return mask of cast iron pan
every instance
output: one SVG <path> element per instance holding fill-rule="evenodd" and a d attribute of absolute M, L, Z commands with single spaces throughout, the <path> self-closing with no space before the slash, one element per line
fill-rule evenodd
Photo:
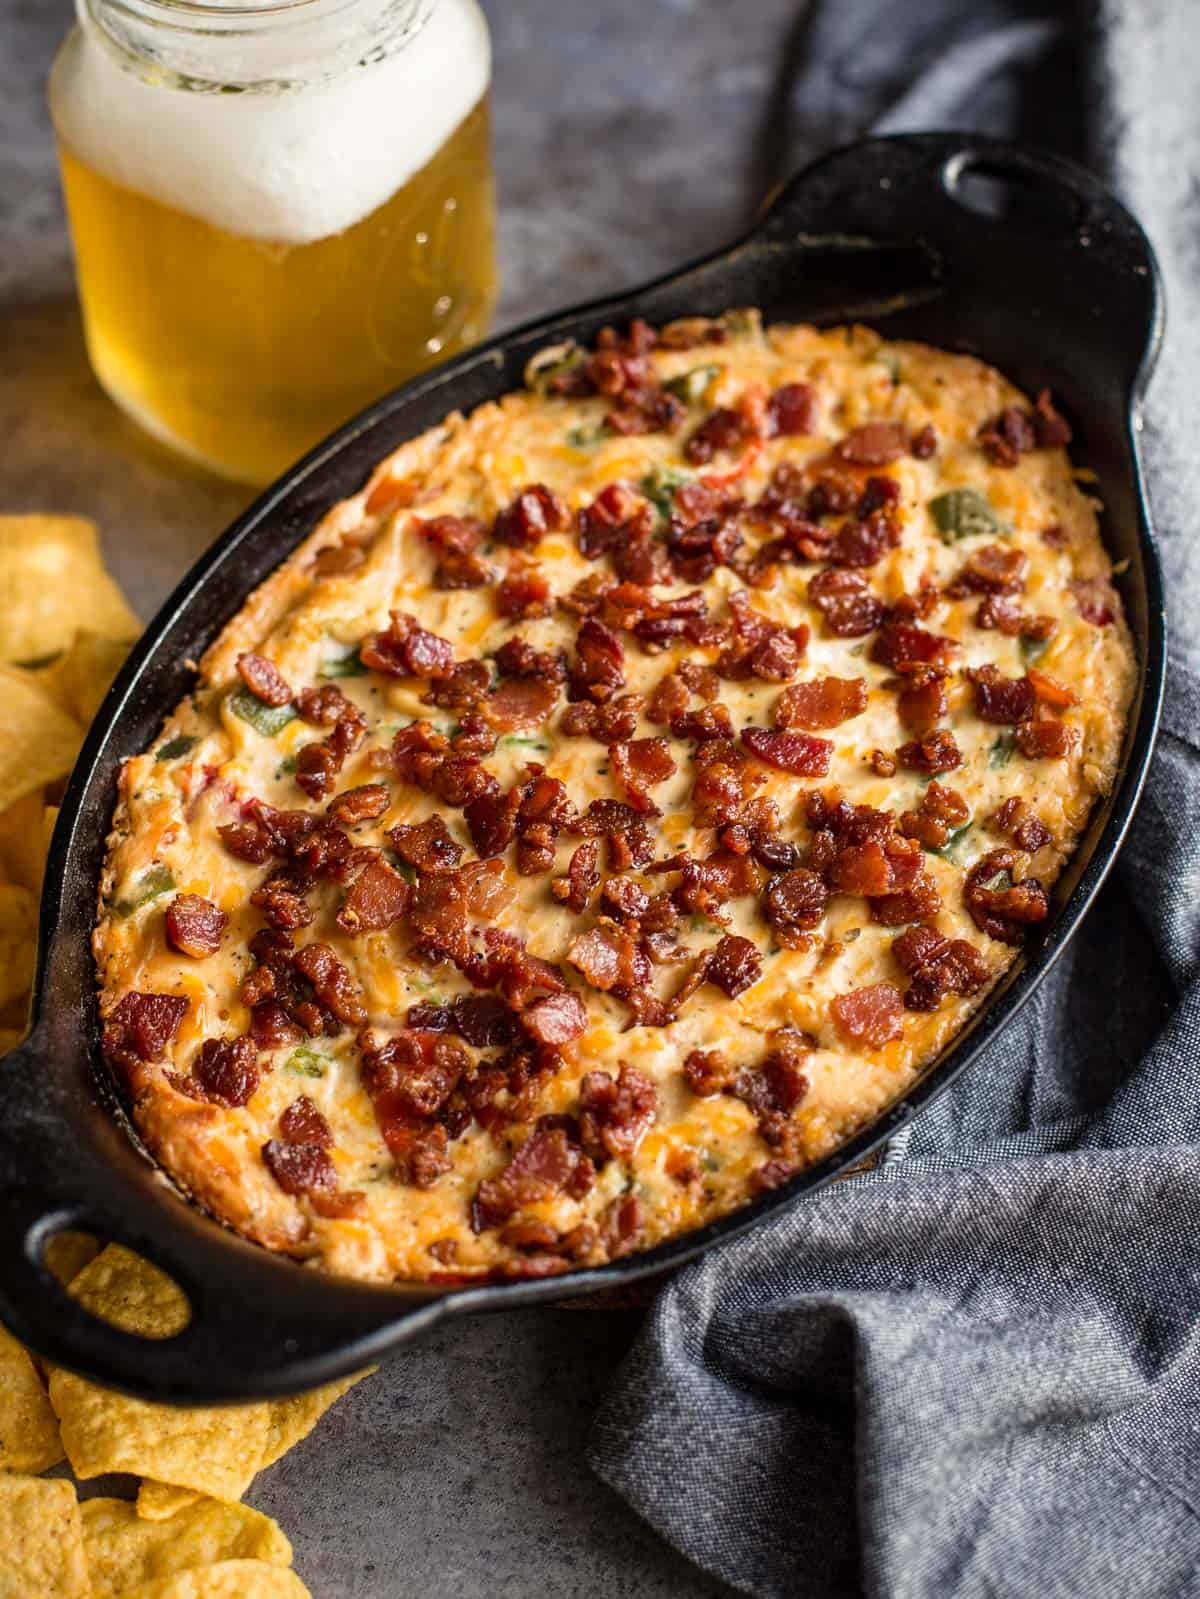
<path fill-rule="evenodd" d="M 970 1065 L 1031 993 L 1074 932 L 1112 863 L 1145 777 L 1158 718 L 1164 663 L 1163 591 L 1137 456 L 1138 406 L 1162 330 L 1155 258 L 1137 223 L 1092 177 L 1065 162 L 1016 146 L 946 134 L 863 141 L 821 160 L 783 188 L 751 234 L 729 249 L 637 290 L 520 328 L 399 389 L 339 431 L 262 496 L 194 568 L 155 619 L 106 699 L 77 764 L 54 837 L 46 878 L 31 1037 L 0 1066 L 0 1320 L 41 1355 L 134 1394 L 186 1403 L 259 1398 L 304 1389 L 360 1367 L 447 1316 L 597 1292 L 676 1265 L 764 1220 L 854 1165 Z M 981 354 L 1030 392 L 1050 385 L 1076 427 L 1076 458 L 1098 474 L 1108 547 L 1126 569 L 1119 580 L 1142 667 L 1118 781 L 1056 889 L 1054 912 L 983 1013 L 898 1105 L 835 1155 L 741 1211 L 642 1255 L 552 1279 L 465 1287 L 371 1287 L 322 1275 L 245 1243 L 184 1201 L 139 1148 L 100 1058 L 90 935 L 120 761 L 145 747 L 193 679 L 187 666 L 331 503 L 356 492 L 377 460 L 457 407 L 465 410 L 520 385 L 528 356 L 567 335 L 588 342 L 602 325 L 641 316 L 652 322 L 755 304 L 771 319 L 865 320 L 887 333 Z M 82 1227 L 135 1248 L 162 1265 L 191 1297 L 192 1322 L 177 1338 L 151 1342 L 119 1332 L 76 1307 L 41 1263 L 45 1241 L 63 1227 Z"/>

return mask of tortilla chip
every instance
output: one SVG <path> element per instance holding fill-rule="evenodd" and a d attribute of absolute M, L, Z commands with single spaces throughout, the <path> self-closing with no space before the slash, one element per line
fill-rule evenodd
<path fill-rule="evenodd" d="M 375 1366 L 293 1398 L 271 1402 L 266 1445 L 259 1469 L 270 1466 L 311 1432 L 322 1415 L 351 1387 L 375 1371 Z"/>
<path fill-rule="evenodd" d="M 74 1486 L 68 1481 L 0 1474 L 0 1599 L 87 1599 L 90 1593 L 82 1539 L 81 1519 Z"/>
<path fill-rule="evenodd" d="M 5 1006 L 27 994 L 32 984 L 35 964 L 38 912 L 38 902 L 30 891 L 15 884 L 0 883 L 0 1006 Z"/>
<path fill-rule="evenodd" d="M 80 633 L 65 653 L 45 669 L 35 674 L 38 681 L 63 709 L 86 726 L 93 720 L 111 684 L 128 655 L 133 638 L 112 638 L 88 631 Z"/>
<path fill-rule="evenodd" d="M 43 845 L 43 822 L 44 802 L 41 790 L 32 790 L 0 815 L 0 875 L 36 894 L 40 892 L 45 856 Z"/>
<path fill-rule="evenodd" d="M 137 1515 L 147 1520 L 160 1522 L 169 1519 L 195 1503 L 204 1496 L 194 1490 L 145 1478 L 139 1486 L 136 1504 Z"/>
<path fill-rule="evenodd" d="M 68 1287 L 84 1268 L 99 1255 L 102 1246 L 94 1236 L 88 1233 L 71 1229 L 65 1229 L 52 1236 L 45 1246 L 43 1257 L 46 1266 L 64 1287 Z"/>
<path fill-rule="evenodd" d="M 82 1503 L 83 1538 L 94 1599 L 107 1599 L 137 1586 L 167 1579 L 180 1572 L 230 1561 L 257 1561 L 280 1567 L 291 1566 L 292 1547 L 275 1521 L 243 1505 L 226 1505 L 204 1497 L 166 1523 L 142 1520 L 130 1502 L 109 1498 L 95 1498 Z"/>
<path fill-rule="evenodd" d="M 71 771 L 84 734 L 80 724 L 65 712 L 38 684 L 35 674 L 0 664 L 0 725 L 5 733 L 0 745 L 0 812 L 6 811 L 23 797 L 61 779 Z"/>
<path fill-rule="evenodd" d="M 42 1473 L 64 1457 L 56 1418 L 31 1356 L 4 1328 L 0 1326 L 0 1472 Z"/>
<path fill-rule="evenodd" d="M 58 1416 L 66 1455 L 77 1476 L 87 1478 L 110 1472 L 124 1472 L 195 1490 L 221 1500 L 239 1500 L 256 1473 L 266 1445 L 269 1409 L 266 1403 L 210 1410 L 185 1410 L 113 1394 L 57 1367 L 50 1376 L 50 1399 Z M 189 1315 L 185 1295 L 164 1273 L 121 1246 L 109 1245 L 72 1282 L 70 1292 L 95 1315 L 148 1338 L 170 1337 L 185 1326 Z"/>
<path fill-rule="evenodd" d="M 122 1592 L 119 1599 L 312 1599 L 310 1591 L 290 1569 L 253 1560 L 229 1560 L 200 1569 L 185 1571 L 161 1580 L 156 1580 Z"/>
<path fill-rule="evenodd" d="M 41 515 L 0 516 L 0 660 L 12 662 L 34 661 L 70 648 L 78 631 L 86 629 L 110 638 L 132 640 L 141 627 L 102 561 L 95 524 L 82 518 Z"/>

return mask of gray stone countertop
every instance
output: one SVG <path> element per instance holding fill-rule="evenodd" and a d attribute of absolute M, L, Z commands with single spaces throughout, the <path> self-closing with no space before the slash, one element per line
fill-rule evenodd
<path fill-rule="evenodd" d="M 584 1464 L 582 1456 L 593 1406 L 637 1329 L 638 1313 L 612 1310 L 540 1310 L 500 1314 L 435 1330 L 342 1400 L 307 1441 L 255 1482 L 250 1499 L 280 1520 L 295 1545 L 297 1568 L 318 1599 L 404 1599 L 409 1596 L 714 1595 L 724 1592 L 656 1537 Z M 485 0 L 496 49 L 493 103 L 504 289 L 499 326 L 634 282 L 724 241 L 746 224 L 770 177 L 774 91 L 802 0 Z M 9 0 L 0 32 L 0 511 L 53 510 L 91 515 L 100 524 L 108 558 L 137 609 L 147 618 L 188 566 L 246 503 L 248 493 L 183 466 L 142 435 L 105 398 L 90 375 L 82 343 L 44 91 L 45 72 L 70 19 L 69 0 Z"/>

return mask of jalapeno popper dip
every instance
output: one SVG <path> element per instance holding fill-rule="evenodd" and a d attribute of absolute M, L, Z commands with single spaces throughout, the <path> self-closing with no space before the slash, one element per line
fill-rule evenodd
<path fill-rule="evenodd" d="M 433 428 L 383 461 L 361 493 L 334 508 L 223 632 L 152 749 L 125 764 L 95 936 L 105 1045 L 147 1144 L 171 1176 L 214 1215 L 260 1243 L 346 1274 L 378 1280 L 548 1274 L 637 1251 L 725 1213 L 831 1151 L 882 1112 L 954 1037 L 1012 959 L 1115 769 L 1136 665 L 1090 496 L 1066 455 L 1071 429 L 1046 392 L 1031 402 L 980 361 L 850 328 L 773 327 L 743 313 L 601 334 L 594 351 L 558 346 L 532 362 L 525 389 Z"/>

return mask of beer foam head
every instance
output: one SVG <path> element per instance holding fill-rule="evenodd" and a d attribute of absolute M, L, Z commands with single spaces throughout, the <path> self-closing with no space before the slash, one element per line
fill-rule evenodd
<path fill-rule="evenodd" d="M 439 0 L 430 19 L 403 48 L 337 72 L 307 86 L 250 88 L 230 94 L 180 85 L 126 59 L 88 29 L 76 30 L 58 57 L 51 77 L 51 108 L 58 133 L 77 157 L 115 182 L 240 236 L 289 245 L 308 243 L 343 231 L 379 207 L 427 163 L 482 97 L 491 75 L 487 28 L 474 0 Z M 232 82 L 248 64 L 227 58 Z"/>

